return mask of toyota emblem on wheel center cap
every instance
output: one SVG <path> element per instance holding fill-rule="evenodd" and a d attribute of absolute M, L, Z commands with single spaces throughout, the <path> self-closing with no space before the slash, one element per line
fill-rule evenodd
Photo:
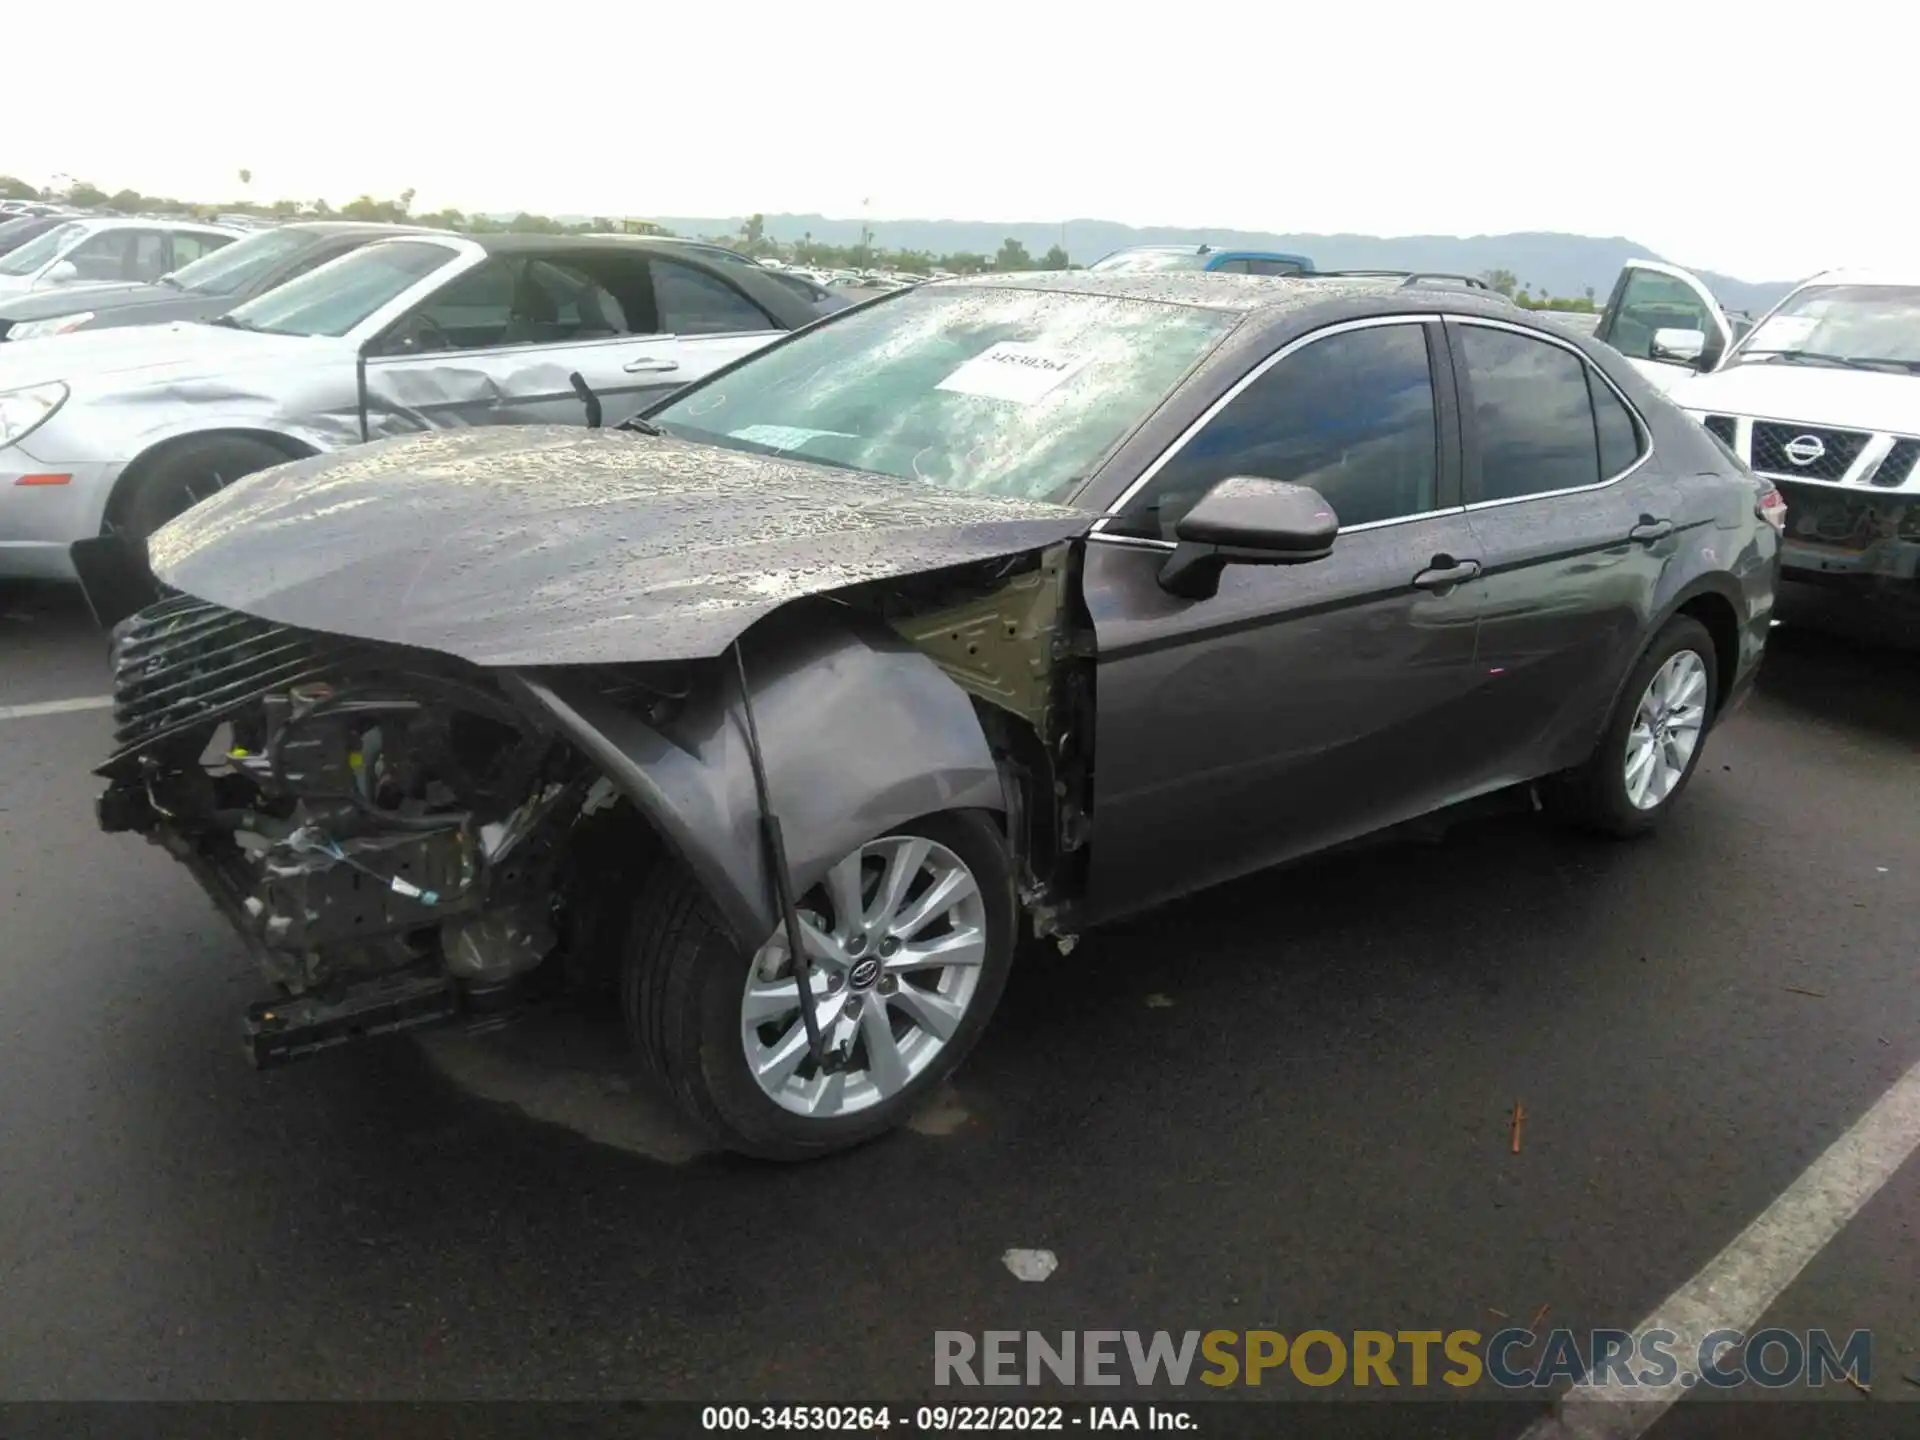
<path fill-rule="evenodd" d="M 881 969 L 881 962 L 871 956 L 860 961 L 852 967 L 849 976 L 850 984 L 857 989 L 863 989 L 871 986 L 878 979 Z"/>
<path fill-rule="evenodd" d="M 1826 453 L 1826 447 L 1818 436 L 1811 434 L 1803 434 L 1793 438 L 1784 445 L 1783 451 L 1787 458 L 1798 466 L 1804 467 L 1819 461 Z"/>

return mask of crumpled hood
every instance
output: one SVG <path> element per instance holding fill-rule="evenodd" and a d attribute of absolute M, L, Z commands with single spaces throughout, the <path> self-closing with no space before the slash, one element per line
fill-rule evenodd
<path fill-rule="evenodd" d="M 163 325 L 82 331 L 0 345 L 0 391 L 54 381 L 73 383 L 112 379 L 142 383 L 228 373 L 273 364 L 291 356 L 312 358 L 331 343 L 303 337 L 269 335 L 213 325 L 182 322 Z"/>
<path fill-rule="evenodd" d="M 1086 532 L 1095 515 L 1054 505 L 967 494 L 928 485 L 627 432 L 514 426 L 405 437 L 288 464 L 244 478 L 162 529 L 149 541 L 151 568 L 165 584 L 209 601 L 291 626 L 445 652 L 484 666 L 604 664 L 693 659 L 717 655 L 755 620 L 791 600 L 864 582 L 1019 554 Z"/>
<path fill-rule="evenodd" d="M 1669 390 L 1668 398 L 1688 411 L 1755 417 L 1854 430 L 1887 431 L 1920 435 L 1920 376 L 1853 370 L 1776 361 L 1742 363 L 1727 369 L 1687 378 Z"/>

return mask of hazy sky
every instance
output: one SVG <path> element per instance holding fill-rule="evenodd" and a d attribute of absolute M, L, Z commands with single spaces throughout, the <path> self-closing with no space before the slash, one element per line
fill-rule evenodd
<path fill-rule="evenodd" d="M 1 171 L 212 200 L 239 193 L 236 170 L 250 167 L 256 196 L 344 199 L 416 189 L 418 207 L 628 215 L 727 215 L 753 211 L 1024 221 L 1095 217 L 1134 223 L 1385 234 L 1559 230 L 1630 237 L 1674 260 L 1758 280 L 1914 256 L 1917 194 L 1905 157 L 1920 6 L 1828 0 L 1812 7 L 1697 0 L 1587 4 L 1222 3 L 781 0 L 686 5 L 569 0 L 544 6 L 333 0 L 319 7 L 206 0 L 161 11 L 111 0 L 99 6 L 26 5 L 9 15 Z"/>

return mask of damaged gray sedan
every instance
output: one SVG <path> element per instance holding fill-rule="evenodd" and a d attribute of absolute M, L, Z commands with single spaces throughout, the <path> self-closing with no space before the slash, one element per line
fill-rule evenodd
<path fill-rule="evenodd" d="M 99 811 L 104 829 L 144 833 L 184 863 L 249 940 L 279 992 L 246 1016 L 247 1046 L 260 1064 L 569 988 L 619 1005 L 637 1050 L 686 1114 L 735 1150 L 793 1160 L 854 1144 L 894 1126 L 978 1039 L 1021 948 L 1491 792 L 1536 781 L 1543 803 L 1614 835 L 1649 830 L 1681 794 L 1713 724 L 1750 686 L 1765 642 L 1778 550 L 1778 498 L 1613 355 L 1490 299 L 1404 286 L 1210 276 L 1039 276 L 931 284 L 844 314 L 742 360 L 615 431 L 509 427 L 400 439 L 272 468 L 228 486 L 152 537 L 148 602 L 115 626 L 116 742 Z M 96 556 L 79 565 L 104 619 L 132 608 Z"/>

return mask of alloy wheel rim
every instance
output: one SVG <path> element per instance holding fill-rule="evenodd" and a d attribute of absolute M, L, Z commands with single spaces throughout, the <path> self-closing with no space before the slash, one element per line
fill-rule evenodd
<path fill-rule="evenodd" d="M 856 1114 L 899 1094 L 947 1048 L 977 993 L 987 947 L 985 902 L 977 878 L 953 850 L 921 836 L 888 836 L 868 842 L 837 863 L 798 904 L 819 1028 L 826 1052 L 845 1056 L 845 1068 L 824 1071 L 812 1061 L 784 928 L 776 930 L 755 955 L 742 996 L 741 1039 L 749 1070 L 764 1093 L 789 1113 L 820 1119 Z"/>
<path fill-rule="evenodd" d="M 1625 745 L 1624 778 L 1627 797 L 1637 809 L 1652 810 L 1664 803 L 1685 776 L 1705 726 L 1708 685 L 1705 663 L 1695 651 L 1682 649 L 1669 657 L 1653 675 L 1637 706 Z"/>

